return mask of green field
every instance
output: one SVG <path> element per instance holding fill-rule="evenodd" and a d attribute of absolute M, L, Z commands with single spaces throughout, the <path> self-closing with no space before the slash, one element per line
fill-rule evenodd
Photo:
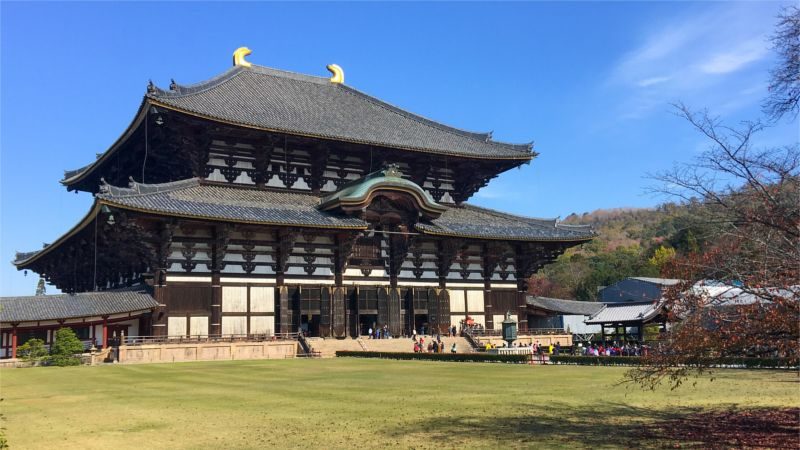
<path fill-rule="evenodd" d="M 797 374 L 790 372 L 736 370 L 716 373 L 716 380 L 653 392 L 617 385 L 625 369 L 605 367 L 549 366 L 373 360 L 341 358 L 325 360 L 277 360 L 57 368 L 7 369 L 0 371 L 3 424 L 11 448 L 258 448 L 268 447 L 363 448 L 398 447 L 402 448 L 601 447 L 653 447 L 671 444 L 666 440 L 648 435 L 643 426 L 711 409 L 793 407 L 800 403 Z"/>

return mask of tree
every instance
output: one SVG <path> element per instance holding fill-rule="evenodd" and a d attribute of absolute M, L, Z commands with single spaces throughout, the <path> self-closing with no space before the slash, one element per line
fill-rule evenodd
<path fill-rule="evenodd" d="M 51 357 L 50 360 L 52 364 L 59 366 L 77 365 L 80 364 L 80 360 L 76 355 L 82 353 L 84 349 L 83 343 L 78 338 L 73 330 L 69 328 L 61 328 L 55 332 L 54 339 L 50 352 Z"/>
<path fill-rule="evenodd" d="M 48 351 L 43 340 L 34 338 L 27 341 L 17 349 L 18 356 L 25 361 L 32 362 L 38 361 L 44 358 L 48 355 Z"/>
<path fill-rule="evenodd" d="M 46 294 L 46 290 L 45 281 L 43 277 L 40 277 L 37 286 L 35 294 L 37 296 L 45 295 Z"/>
<path fill-rule="evenodd" d="M 662 245 L 656 249 L 653 256 L 648 260 L 649 264 L 660 270 L 665 267 L 667 263 L 671 262 L 675 258 L 676 254 L 675 249 L 670 247 L 666 247 Z"/>
<path fill-rule="evenodd" d="M 772 37 L 773 49 L 778 53 L 779 61 L 778 65 L 771 70 L 769 88 L 770 94 L 763 105 L 764 111 L 770 118 L 776 121 L 788 113 L 791 119 L 796 118 L 800 109 L 800 6 L 791 6 L 784 9 L 778 17 L 778 22 L 775 33 Z"/>
<path fill-rule="evenodd" d="M 777 148 L 757 149 L 752 146 L 752 136 L 764 128 L 759 122 L 744 122 L 740 128 L 729 127 L 704 112 L 696 114 L 683 105 L 676 105 L 678 114 L 712 142 L 713 146 L 690 164 L 677 165 L 673 170 L 653 176 L 661 185 L 653 189 L 697 204 L 696 220 L 711 233 L 703 250 L 676 258 L 664 268 L 664 275 L 687 281 L 665 293 L 665 304 L 672 327 L 659 346 L 646 357 L 642 366 L 628 373 L 629 379 L 653 388 L 667 378 L 675 387 L 690 375 L 706 373 L 720 357 L 734 355 L 761 355 L 786 357 L 791 364 L 797 364 L 800 353 L 800 215 L 800 151 L 797 144 Z M 722 300 L 699 286 L 710 280 L 736 287 L 737 301 Z"/>

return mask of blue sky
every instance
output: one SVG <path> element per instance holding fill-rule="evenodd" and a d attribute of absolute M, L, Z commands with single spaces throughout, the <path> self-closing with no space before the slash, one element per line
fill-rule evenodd
<path fill-rule="evenodd" d="M 475 203 L 524 215 L 551 217 L 601 208 L 654 206 L 663 200 L 645 194 L 646 174 L 692 159 L 707 143 L 671 112 L 669 104 L 680 100 L 695 108 L 706 107 L 729 122 L 759 118 L 770 66 L 775 62 L 767 40 L 781 4 L 768 2 L 558 3 L 240 3 L 1 3 L 0 11 L 0 295 L 32 295 L 38 276 L 17 272 L 9 263 L 15 250 L 33 250 L 63 234 L 85 214 L 92 200 L 88 194 L 70 194 L 58 183 L 65 169 L 80 167 L 105 150 L 130 122 L 150 80 L 165 88 L 172 78 L 183 84 L 202 81 L 229 68 L 233 49 L 246 44 L 254 52 L 248 59 L 256 64 L 326 77 L 325 64 L 336 63 L 344 68 L 347 84 L 399 106 L 456 127 L 480 131 L 493 130 L 495 139 L 516 142 L 534 141 L 540 156 L 529 165 L 502 175 L 471 199 Z M 761 145 L 789 144 L 798 140 L 798 124 L 783 122 L 759 136 Z"/>

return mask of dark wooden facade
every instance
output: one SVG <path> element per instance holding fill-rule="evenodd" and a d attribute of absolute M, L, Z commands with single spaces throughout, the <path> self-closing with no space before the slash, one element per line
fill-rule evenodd
<path fill-rule="evenodd" d="M 468 156 L 324 138 L 230 123 L 207 115 L 182 111 L 148 96 L 128 130 L 112 148 L 86 168 L 66 173 L 66 188 L 98 194 L 96 203 L 85 219 L 55 243 L 37 252 L 17 255 L 17 268 L 36 271 L 65 292 L 81 292 L 144 283 L 151 285 L 159 307 L 153 314 L 150 334 L 254 334 L 306 330 L 313 335 L 342 337 L 364 333 L 367 328 L 386 325 L 395 336 L 421 328 L 444 330 L 468 315 L 494 329 L 494 317 L 511 312 L 518 315 L 520 332 L 525 333 L 527 278 L 568 248 L 592 238 L 590 230 L 565 230 L 552 221 L 522 218 L 485 210 L 466 211 L 463 203 L 497 174 L 530 161 L 536 155 L 531 151 L 495 156 Z M 317 209 L 295 207 L 289 199 L 273 219 L 248 218 L 264 194 L 318 198 L 337 193 L 385 169 L 390 163 L 394 171 L 386 179 L 403 181 L 369 190 L 361 203 L 329 211 L 330 223 L 303 219 Z M 426 202 L 449 212 L 452 228 L 436 225 L 436 214 L 421 208 Z M 490 137 L 458 131 L 460 138 L 490 141 Z M 493 218 L 512 224 L 494 231 Z M 535 230 L 537 234 L 518 234 L 517 228 Z M 473 214 L 485 218 L 467 224 Z M 130 188 L 115 188 L 135 179 Z M 164 191 L 173 197 L 163 202 Z"/>

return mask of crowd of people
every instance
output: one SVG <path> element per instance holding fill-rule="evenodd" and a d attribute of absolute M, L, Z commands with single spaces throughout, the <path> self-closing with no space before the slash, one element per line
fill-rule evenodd
<path fill-rule="evenodd" d="M 576 353 L 585 356 L 646 356 L 647 352 L 647 347 L 636 343 L 627 343 L 620 345 L 616 342 L 607 345 L 599 344 L 590 344 L 584 347 L 582 343 L 577 345 Z"/>
<path fill-rule="evenodd" d="M 442 341 L 440 335 L 432 336 L 427 342 L 427 347 L 426 344 L 426 340 L 424 336 L 417 338 L 416 334 L 412 337 L 413 343 L 413 349 L 414 353 L 445 353 L 446 344 Z M 457 345 L 454 341 L 450 347 L 450 353 L 457 353 Z"/>

